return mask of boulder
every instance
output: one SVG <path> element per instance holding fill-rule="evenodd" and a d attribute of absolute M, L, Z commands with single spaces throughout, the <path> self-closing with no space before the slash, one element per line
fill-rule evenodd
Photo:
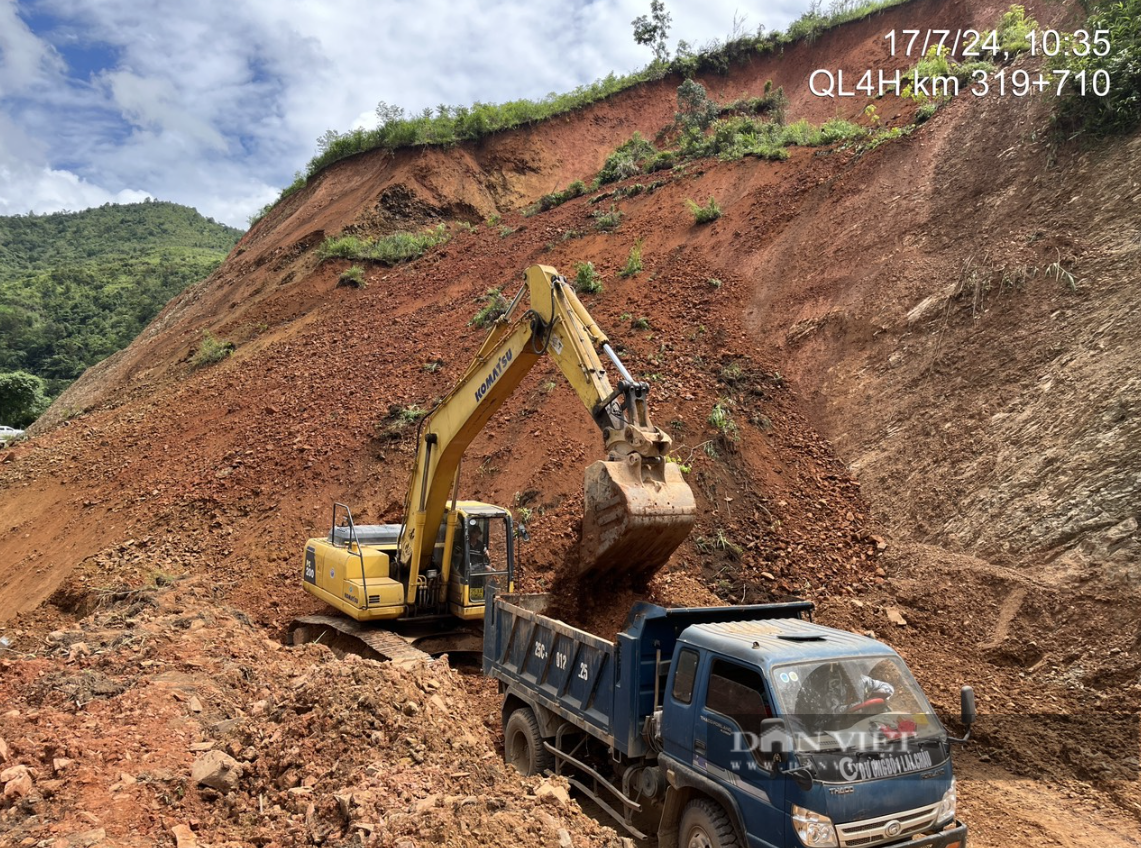
<path fill-rule="evenodd" d="M 195 784 L 203 785 L 217 790 L 225 794 L 236 788 L 243 773 L 243 769 L 240 763 L 231 756 L 220 750 L 210 750 L 197 758 L 192 769 L 191 777 Z"/>

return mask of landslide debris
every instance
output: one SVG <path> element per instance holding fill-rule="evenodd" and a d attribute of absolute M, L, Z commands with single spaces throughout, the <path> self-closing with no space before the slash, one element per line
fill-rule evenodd
<path fill-rule="evenodd" d="M 522 778 L 503 764 L 495 743 L 499 722 L 497 700 L 481 678 L 462 674 L 441 660 L 406 670 L 350 655 L 340 660 L 318 643 L 290 649 L 268 638 L 239 611 L 214 604 L 207 579 L 195 576 L 153 593 L 151 604 L 116 603 L 49 637 L 33 656 L 4 655 L 0 664 L 0 844 L 35 846 L 195 844 L 200 846 L 417 845 L 497 846 L 514 843 L 617 847 L 623 843 L 612 830 L 583 814 L 559 779 Z"/>

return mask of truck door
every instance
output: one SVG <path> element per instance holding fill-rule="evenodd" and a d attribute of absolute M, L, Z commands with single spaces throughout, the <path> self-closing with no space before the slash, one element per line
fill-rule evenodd
<path fill-rule="evenodd" d="M 689 648 L 681 648 L 675 657 L 667 687 L 667 696 L 663 705 L 662 738 L 664 752 L 689 766 L 695 763 L 694 744 L 694 727 L 696 710 L 694 703 L 695 686 L 697 677 L 699 655 L 697 651 Z"/>
<path fill-rule="evenodd" d="M 783 813 L 784 777 L 775 771 L 773 762 L 760 751 L 760 727 L 763 720 L 773 715 L 772 702 L 759 670 L 719 657 L 712 657 L 709 667 L 704 703 L 700 705 L 694 732 L 694 749 L 699 750 L 704 746 L 705 772 L 734 794 L 742 812 L 748 833 L 761 838 L 763 845 L 778 845 L 783 838 L 785 817 Z"/>

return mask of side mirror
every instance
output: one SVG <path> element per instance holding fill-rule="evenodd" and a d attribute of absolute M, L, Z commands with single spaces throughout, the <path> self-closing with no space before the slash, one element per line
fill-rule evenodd
<path fill-rule="evenodd" d="M 792 769 L 785 772 L 802 791 L 806 792 L 811 790 L 814 784 L 813 774 L 805 767 L 801 767 L 796 769 Z"/>
<path fill-rule="evenodd" d="M 521 538 L 524 542 L 530 542 L 529 533 L 525 525 L 519 524 L 517 530 L 517 536 Z"/>
<path fill-rule="evenodd" d="M 976 710 L 975 697 L 972 686 L 964 686 L 961 690 L 961 722 L 969 728 L 975 720 L 977 714 Z"/>

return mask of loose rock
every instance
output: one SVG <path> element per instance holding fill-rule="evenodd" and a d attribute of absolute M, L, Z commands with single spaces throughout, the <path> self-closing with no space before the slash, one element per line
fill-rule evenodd
<path fill-rule="evenodd" d="M 196 760 L 191 773 L 191 777 L 194 783 L 212 788 L 226 794 L 234 790 L 237 786 L 243 772 L 241 764 L 223 751 L 213 750 L 204 754 Z"/>

